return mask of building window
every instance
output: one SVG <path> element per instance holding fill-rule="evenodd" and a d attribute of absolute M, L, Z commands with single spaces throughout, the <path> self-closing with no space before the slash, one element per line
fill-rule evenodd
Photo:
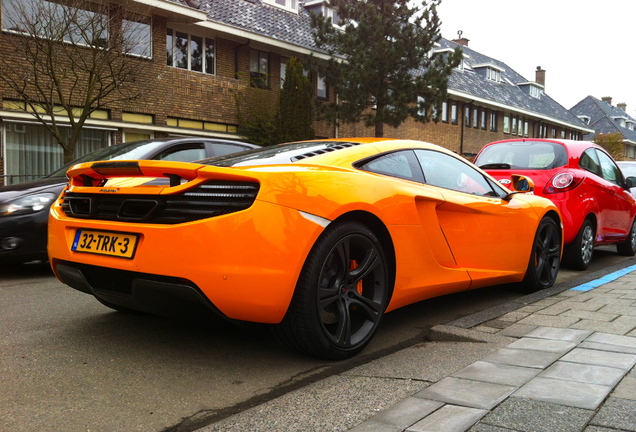
<path fill-rule="evenodd" d="M 123 43 L 123 52 L 125 53 L 147 58 L 151 58 L 152 54 L 152 46 L 151 25 L 145 22 L 128 20 L 124 19 L 122 23 Z"/>
<path fill-rule="evenodd" d="M 444 122 L 448 123 L 448 102 L 444 101 L 442 104 L 441 113 L 441 120 Z"/>
<path fill-rule="evenodd" d="M 296 0 L 264 0 L 265 3 L 273 5 L 290 11 L 297 12 L 298 12 L 298 1 Z"/>
<path fill-rule="evenodd" d="M 501 81 L 501 72 L 497 70 L 491 68 L 487 68 L 486 76 L 488 80 L 499 82 Z"/>
<path fill-rule="evenodd" d="M 474 128 L 478 128 L 479 126 L 479 109 L 476 107 L 474 107 L 473 110 L 473 116 L 472 125 Z"/>
<path fill-rule="evenodd" d="M 487 128 L 487 114 L 486 109 L 481 109 L 480 114 L 480 125 L 481 129 L 486 130 Z"/>
<path fill-rule="evenodd" d="M 453 101 L 451 105 L 451 120 L 453 124 L 458 124 L 458 109 L 457 102 Z"/>
<path fill-rule="evenodd" d="M 327 100 L 329 96 L 328 93 L 328 87 L 324 78 L 325 77 L 317 76 L 317 95 L 318 99 Z"/>
<path fill-rule="evenodd" d="M 416 101 L 418 108 L 417 115 L 421 117 L 424 117 L 426 113 L 424 109 L 422 109 L 422 105 L 425 101 L 424 97 L 418 96 L 417 97 L 417 103 Z M 433 119 L 437 119 L 437 111 L 434 107 L 432 110 L 432 115 Z"/>
<path fill-rule="evenodd" d="M 507 134 L 510 133 L 510 118 L 508 115 L 504 115 L 503 122 L 503 132 Z"/>
<path fill-rule="evenodd" d="M 541 94 L 541 90 L 539 87 L 532 85 L 530 85 L 529 88 L 529 92 L 530 96 L 536 98 L 540 98 Z"/>
<path fill-rule="evenodd" d="M 173 117 L 168 117 L 165 124 L 170 127 L 174 127 L 194 129 L 198 129 L 215 132 L 237 133 L 239 128 L 235 125 L 222 123 L 204 121 Z"/>
<path fill-rule="evenodd" d="M 557 132 L 556 128 L 553 127 L 552 130 L 551 137 L 553 138 L 557 138 Z"/>
<path fill-rule="evenodd" d="M 466 105 L 465 107 L 464 114 L 464 126 L 466 127 L 470 127 L 471 125 L 471 109 L 470 105 Z"/>
<path fill-rule="evenodd" d="M 490 114 L 490 131 L 496 132 L 497 131 L 497 127 L 498 115 L 497 111 L 491 111 Z"/>
<path fill-rule="evenodd" d="M 517 119 L 518 118 L 514 117 L 512 119 L 512 125 L 511 132 L 513 135 L 517 135 L 518 131 L 517 126 Z"/>
<path fill-rule="evenodd" d="M 8 183 L 23 181 L 41 177 L 61 167 L 64 163 L 63 149 L 55 140 L 50 132 L 43 126 L 34 124 L 16 123 L 4 121 L 5 137 L 5 173 Z M 110 145 L 110 131 L 94 129 L 83 127 L 77 144 L 74 156 L 79 157 Z M 70 138 L 71 128 L 61 128 L 63 134 L 64 132 Z"/>
<path fill-rule="evenodd" d="M 289 58 L 281 58 L 280 71 L 280 88 L 283 88 L 285 79 L 286 77 L 286 63 L 288 59 Z"/>
<path fill-rule="evenodd" d="M 523 131 L 524 137 L 528 137 L 529 135 L 529 123 L 528 121 L 524 121 L 524 129 Z"/>
<path fill-rule="evenodd" d="M 269 87 L 268 77 L 269 73 L 269 55 L 267 52 L 251 49 L 250 54 L 250 70 L 251 86 L 265 89 Z"/>
<path fill-rule="evenodd" d="M 109 20 L 106 14 L 70 6 L 51 1 L 41 0 L 31 0 L 27 2 L 23 0 L 2 0 L 2 29 L 9 31 L 30 34 L 36 34 L 44 38 L 55 40 L 62 40 L 69 43 L 94 47 L 104 47 L 109 45 Z M 53 18 L 57 25 L 44 25 L 40 22 Z"/>
<path fill-rule="evenodd" d="M 181 32 L 168 28 L 167 31 L 166 48 L 167 52 L 167 65 L 179 68 L 210 74 L 215 74 L 215 44 L 214 39 L 206 38 Z"/>

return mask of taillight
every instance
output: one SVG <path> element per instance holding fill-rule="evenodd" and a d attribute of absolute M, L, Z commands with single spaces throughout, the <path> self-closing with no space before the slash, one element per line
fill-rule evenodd
<path fill-rule="evenodd" d="M 544 188 L 543 194 L 550 194 L 559 193 L 571 190 L 577 187 L 582 181 L 584 177 L 578 174 L 568 171 L 564 171 L 558 173 L 549 180 Z"/>

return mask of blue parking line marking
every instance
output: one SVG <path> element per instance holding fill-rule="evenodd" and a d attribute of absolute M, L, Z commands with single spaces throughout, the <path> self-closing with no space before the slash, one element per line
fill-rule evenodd
<path fill-rule="evenodd" d="M 623 276 L 636 270 L 636 265 L 631 266 L 607 275 L 603 277 L 586 283 L 570 289 L 572 290 L 581 291 L 588 291 L 602 285 L 606 284 L 615 280 L 622 276 Z"/>

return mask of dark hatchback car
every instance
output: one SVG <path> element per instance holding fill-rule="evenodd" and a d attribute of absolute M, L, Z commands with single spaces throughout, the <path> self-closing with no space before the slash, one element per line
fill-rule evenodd
<path fill-rule="evenodd" d="M 252 144 L 229 140 L 198 138 L 173 138 L 131 142 L 107 147 L 83 156 L 41 179 L 0 187 L 0 265 L 25 263 L 30 261 L 47 259 L 47 227 L 49 207 L 61 192 L 67 183 L 66 172 L 69 167 L 77 163 L 99 160 L 137 160 L 141 159 L 183 161 L 187 162 L 234 153 L 259 147 Z"/>

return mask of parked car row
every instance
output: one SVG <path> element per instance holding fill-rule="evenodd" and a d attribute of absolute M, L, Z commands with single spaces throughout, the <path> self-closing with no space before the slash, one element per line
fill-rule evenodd
<path fill-rule="evenodd" d="M 636 201 L 629 189 L 636 186 L 635 166 L 615 162 L 603 148 L 590 142 L 541 139 L 515 139 L 487 144 L 471 163 L 441 147 L 417 141 L 374 138 L 349 138 L 297 142 L 262 148 L 242 143 L 187 139 L 140 142 L 111 147 L 82 158 L 41 181 L 0 190 L 0 256 L 18 261 L 44 257 L 48 215 L 48 258 L 57 277 L 71 287 L 91 295 L 106 306 L 122 312 L 135 311 L 163 314 L 185 307 L 199 307 L 233 321 L 267 323 L 281 343 L 304 354 L 327 359 L 343 359 L 357 354 L 370 342 L 386 312 L 432 297 L 496 284 L 513 283 L 529 293 L 554 285 L 561 262 L 575 270 L 589 267 L 595 246 L 615 244 L 620 255 L 636 255 Z"/>
<path fill-rule="evenodd" d="M 242 142 L 218 139 L 186 138 L 173 138 L 131 142 L 107 147 L 88 154 L 60 168 L 41 179 L 0 187 L 0 264 L 12 264 L 47 259 L 47 228 L 49 208 L 64 188 L 68 181 L 66 173 L 69 167 L 82 162 L 104 160 L 151 159 L 155 160 L 190 161 L 251 149 L 258 146 Z"/>

